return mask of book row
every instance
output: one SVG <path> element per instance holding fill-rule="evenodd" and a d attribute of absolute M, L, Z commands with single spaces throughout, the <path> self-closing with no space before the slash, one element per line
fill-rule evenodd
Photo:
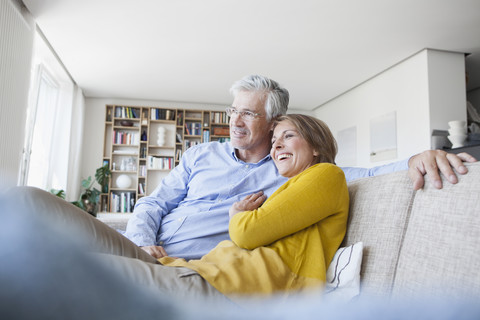
<path fill-rule="evenodd" d="M 139 134 L 135 132 L 129 132 L 118 130 L 114 130 L 112 136 L 113 140 L 113 144 L 139 145 Z"/>
<path fill-rule="evenodd" d="M 135 108 L 118 106 L 116 107 L 115 108 L 115 117 L 118 118 L 139 118 L 139 110 L 133 109 Z"/>
<path fill-rule="evenodd" d="M 189 123 L 185 123 L 185 133 L 188 135 L 201 135 L 201 123 L 197 122 L 187 122 Z"/>
<path fill-rule="evenodd" d="M 139 195 L 145 195 L 145 189 L 146 191 L 145 183 L 139 183 L 139 189 L 138 187 Z"/>
<path fill-rule="evenodd" d="M 155 108 L 151 108 L 150 111 L 150 119 L 153 120 L 174 120 L 175 118 L 175 111 L 173 110 L 159 109 Z"/>
<path fill-rule="evenodd" d="M 180 160 L 182 156 L 182 151 L 181 149 L 177 149 L 176 152 L 175 159 L 176 161 L 180 161 Z"/>
<path fill-rule="evenodd" d="M 208 130 L 203 130 L 203 142 L 210 142 L 210 131 Z"/>
<path fill-rule="evenodd" d="M 147 170 L 146 165 L 140 165 L 139 168 L 139 173 L 138 171 L 139 177 L 146 177 L 147 173 Z"/>
<path fill-rule="evenodd" d="M 218 138 L 217 141 L 220 142 L 228 142 L 230 141 L 230 137 L 220 137 L 222 138 Z"/>
<path fill-rule="evenodd" d="M 224 124 L 229 122 L 229 119 L 226 113 L 227 112 L 211 112 L 211 122 L 213 123 L 220 124 Z"/>
<path fill-rule="evenodd" d="M 112 192 L 110 196 L 111 197 L 110 202 L 110 212 L 121 213 L 127 213 L 132 212 L 135 205 L 135 193 L 133 192 Z"/>
<path fill-rule="evenodd" d="M 142 146 L 140 149 L 140 157 L 141 159 L 145 159 L 147 155 L 147 148 L 146 146 Z"/>
<path fill-rule="evenodd" d="M 187 149 L 193 146 L 200 144 L 202 142 L 195 140 L 185 140 L 185 149 Z"/>
<path fill-rule="evenodd" d="M 174 165 L 174 159 L 171 157 L 166 157 L 148 156 L 147 161 L 147 165 L 148 169 L 149 169 L 169 170 L 173 169 Z"/>

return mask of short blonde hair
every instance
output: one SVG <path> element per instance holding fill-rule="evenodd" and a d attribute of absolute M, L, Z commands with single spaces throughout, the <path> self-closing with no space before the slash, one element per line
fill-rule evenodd
<path fill-rule="evenodd" d="M 322 121 L 314 117 L 300 114 L 289 114 L 278 117 L 274 122 L 273 129 L 277 126 L 277 124 L 283 121 L 288 121 L 292 123 L 301 136 L 319 155 L 314 159 L 314 163 L 330 163 L 335 164 L 335 157 L 337 153 L 337 145 L 336 141 L 327 125 Z"/>

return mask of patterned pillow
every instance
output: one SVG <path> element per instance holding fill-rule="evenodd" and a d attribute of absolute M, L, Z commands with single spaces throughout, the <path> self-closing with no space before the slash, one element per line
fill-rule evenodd
<path fill-rule="evenodd" d="M 363 242 L 358 242 L 346 247 L 339 248 L 328 268 L 326 276 L 326 283 L 325 292 L 329 298 L 341 301 L 349 301 L 360 293 L 360 274 L 363 250 Z"/>

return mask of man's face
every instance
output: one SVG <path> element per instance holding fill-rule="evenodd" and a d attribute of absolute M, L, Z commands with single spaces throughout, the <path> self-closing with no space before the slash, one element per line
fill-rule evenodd
<path fill-rule="evenodd" d="M 248 111 L 259 114 L 255 119 L 249 120 L 243 118 L 238 114 L 233 114 L 230 118 L 230 135 L 232 146 L 236 149 L 259 153 L 268 153 L 270 149 L 271 129 L 271 122 L 266 120 L 265 107 L 265 98 L 264 93 L 241 91 L 237 93 L 231 107 L 239 112 Z"/>

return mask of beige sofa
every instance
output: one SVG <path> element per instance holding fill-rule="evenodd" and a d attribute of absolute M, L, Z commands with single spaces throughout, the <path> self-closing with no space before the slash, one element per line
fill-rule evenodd
<path fill-rule="evenodd" d="M 350 218 L 346 236 L 343 242 L 345 246 L 363 241 L 363 256 L 361 268 L 361 294 L 377 296 L 389 296 L 436 295 L 461 296 L 472 293 L 480 296 L 480 162 L 472 164 L 466 164 L 469 170 L 468 174 L 459 176 L 459 183 L 455 185 L 445 182 L 443 189 L 439 190 L 432 187 L 427 179 L 426 185 L 422 190 L 414 191 L 406 171 L 362 179 L 349 183 L 350 199 Z M 126 219 L 102 219 L 114 229 L 124 230 L 126 226 Z"/>
<path fill-rule="evenodd" d="M 444 182 L 444 187 L 440 190 L 433 188 L 428 181 L 422 190 L 414 191 L 406 172 L 398 172 L 381 176 L 362 179 L 349 183 L 351 201 L 349 226 L 343 244 L 350 244 L 360 241 L 364 244 L 363 258 L 361 270 L 361 294 L 377 295 L 397 297 L 404 295 L 408 297 L 426 295 L 460 297 L 473 294 L 478 297 L 480 293 L 480 162 L 467 165 L 470 173 L 459 177 L 459 183 L 455 185 Z"/>

